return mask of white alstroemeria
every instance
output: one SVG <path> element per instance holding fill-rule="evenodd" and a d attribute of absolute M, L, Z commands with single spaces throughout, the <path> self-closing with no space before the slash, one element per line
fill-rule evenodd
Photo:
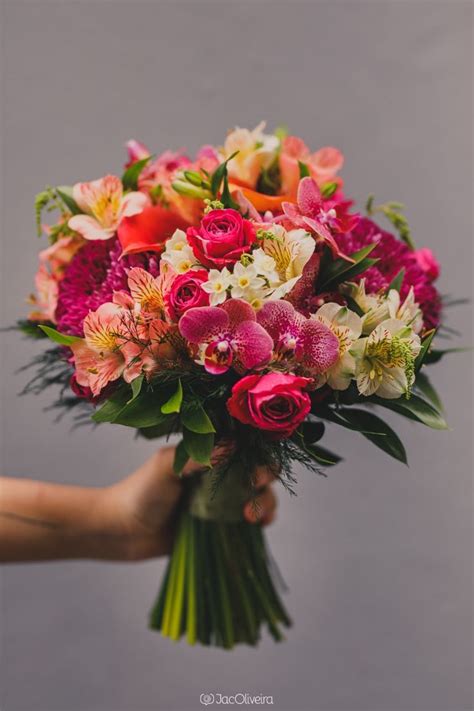
<path fill-rule="evenodd" d="M 251 263 L 246 266 L 240 262 L 236 262 L 234 266 L 232 274 L 230 278 L 231 292 L 233 298 L 241 298 L 246 299 L 246 295 L 247 293 L 260 290 L 265 284 L 265 280 L 258 275 L 255 265 Z"/>
<path fill-rule="evenodd" d="M 302 275 L 305 266 L 313 254 L 315 249 L 316 243 L 313 237 L 303 229 L 298 229 L 287 231 L 281 225 L 275 224 L 267 231 L 261 233 L 261 246 L 265 254 L 274 259 L 279 281 L 277 286 L 270 296 L 272 300 L 280 299 L 290 292 Z"/>
<path fill-rule="evenodd" d="M 390 290 L 387 297 L 390 318 L 399 320 L 412 328 L 415 333 L 419 333 L 422 329 L 423 325 L 423 316 L 418 304 L 415 300 L 414 291 L 413 287 L 411 287 L 408 294 L 403 302 L 398 291 L 394 289 Z"/>
<path fill-rule="evenodd" d="M 368 337 L 362 338 L 355 342 L 350 350 L 356 361 L 355 375 L 358 389 L 361 395 L 369 396 L 374 394 L 387 399 L 396 399 L 404 394 L 408 395 L 414 380 L 414 363 L 420 349 L 420 338 L 409 326 L 397 319 L 388 319 L 377 326 Z"/>
<path fill-rule="evenodd" d="M 360 283 L 347 283 L 342 286 L 341 291 L 352 299 L 363 313 L 363 325 L 362 330 L 363 334 L 367 335 L 382 322 L 390 318 L 389 305 L 386 296 L 379 294 L 367 294 L 365 290 L 365 279 L 361 279 Z"/>
<path fill-rule="evenodd" d="M 201 285 L 201 288 L 210 295 L 210 305 L 215 306 L 225 301 L 227 294 L 227 290 L 231 284 L 231 274 L 228 269 L 225 267 L 220 271 L 216 269 L 211 269 L 208 274 L 208 280 Z"/>
<path fill-rule="evenodd" d="M 275 158 L 280 142 L 276 136 L 263 133 L 266 122 L 262 122 L 252 130 L 236 128 L 228 134 L 224 145 L 220 152 L 221 159 L 225 160 L 238 151 L 237 155 L 228 162 L 228 172 L 230 180 L 234 178 L 245 184 L 248 188 L 255 188 L 259 177 L 262 170 L 269 167 Z"/>
<path fill-rule="evenodd" d="M 274 285 L 279 283 L 279 276 L 276 267 L 276 263 L 273 257 L 265 253 L 263 249 L 259 248 L 250 253 L 253 260 L 253 264 L 258 275 L 264 277 L 267 281 L 269 285 Z"/>
<path fill-rule="evenodd" d="M 176 273 L 181 274 L 187 272 L 193 267 L 199 265 L 192 250 L 187 241 L 186 234 L 182 229 L 177 229 L 169 240 L 167 240 L 165 249 L 161 257 L 161 260 L 170 264 Z"/>
<path fill-rule="evenodd" d="M 333 302 L 322 305 L 312 317 L 330 328 L 339 341 L 339 358 L 327 371 L 319 375 L 317 379 L 317 387 L 322 387 L 326 382 L 333 390 L 344 390 L 348 388 L 355 374 L 355 358 L 349 351 L 355 341 L 360 337 L 362 330 L 362 318 L 345 306 Z"/>

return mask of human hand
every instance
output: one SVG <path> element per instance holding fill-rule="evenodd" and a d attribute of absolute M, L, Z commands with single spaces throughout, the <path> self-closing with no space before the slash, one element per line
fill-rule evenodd
<path fill-rule="evenodd" d="M 102 513 L 105 532 L 114 539 L 123 541 L 122 550 L 123 558 L 127 560 L 139 560 L 164 555 L 170 552 L 174 533 L 174 525 L 179 504 L 183 491 L 183 481 L 173 472 L 173 466 L 175 447 L 168 446 L 159 450 L 132 474 L 118 483 L 101 490 L 99 509 Z M 258 493 L 255 499 L 245 504 L 243 514 L 247 521 L 267 525 L 272 522 L 276 511 L 277 501 L 271 485 L 275 477 L 267 467 L 258 467 L 255 473 L 254 486 Z M 203 466 L 193 462 L 188 462 L 183 471 L 183 477 L 188 477 L 200 470 Z"/>

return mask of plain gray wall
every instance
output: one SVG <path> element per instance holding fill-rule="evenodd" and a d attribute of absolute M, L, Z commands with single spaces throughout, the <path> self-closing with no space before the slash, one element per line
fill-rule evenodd
<path fill-rule="evenodd" d="M 284 122 L 314 148 L 330 143 L 344 150 L 346 188 L 362 202 L 371 190 L 381 199 L 399 199 L 408 204 L 408 215 L 418 244 L 433 247 L 442 262 L 441 291 L 469 297 L 472 283 L 470 193 L 472 157 L 471 57 L 472 5 L 461 2 L 381 2 L 283 3 L 137 2 L 17 0 L 3 3 L 3 115 L 4 121 L 3 324 L 25 315 L 24 299 L 31 290 L 39 246 L 34 230 L 33 197 L 46 184 L 68 184 L 121 169 L 124 141 L 135 136 L 157 151 L 220 141 L 232 125 L 252 126 L 265 117 L 272 127 Z M 130 565 L 83 562 L 11 566 L 3 569 L 2 711 L 154 711 L 198 709 L 200 692 L 272 694 L 277 710 L 458 711 L 471 709 L 472 438 L 471 355 L 460 353 L 434 367 L 434 377 L 444 398 L 452 432 L 439 433 L 392 418 L 407 446 L 411 468 L 396 464 L 355 434 L 331 431 L 327 440 L 347 458 L 325 481 L 299 470 L 298 498 L 290 500 L 282 491 L 279 521 L 268 534 L 291 591 L 286 600 L 295 622 L 286 643 L 277 646 L 267 638 L 257 650 L 241 648 L 231 653 L 176 645 L 147 630 L 146 619 L 164 567 L 163 560 Z M 3 459 L 5 474 L 89 485 L 108 484 L 128 473 L 156 447 L 136 440 L 119 426 L 71 432 L 67 421 L 55 426 L 52 413 L 42 413 L 51 396 L 16 398 L 26 378 L 13 372 L 38 349 L 14 333 L 3 339 Z M 449 325 L 463 331 L 462 343 L 472 343 L 469 308 L 449 311 Z"/>

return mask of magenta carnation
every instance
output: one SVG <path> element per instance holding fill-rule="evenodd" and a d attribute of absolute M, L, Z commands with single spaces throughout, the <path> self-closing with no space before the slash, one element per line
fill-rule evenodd
<path fill-rule="evenodd" d="M 83 336 L 83 322 L 90 310 L 95 311 L 102 304 L 112 300 L 114 291 L 124 290 L 129 291 L 127 283 L 128 270 L 133 267 L 143 267 L 154 276 L 158 275 L 159 270 L 157 254 L 145 253 L 126 256 L 120 259 L 122 248 L 116 237 L 109 240 L 89 241 L 78 251 L 69 264 L 59 285 L 58 303 L 55 314 L 59 331 L 69 335 Z"/>
<path fill-rule="evenodd" d="M 405 297 L 413 285 L 415 297 L 423 313 L 425 327 L 429 329 L 439 326 L 441 307 L 441 298 L 426 272 L 422 269 L 414 253 L 411 249 L 392 234 L 383 230 L 374 222 L 367 218 L 362 218 L 358 224 L 351 232 L 343 234 L 337 234 L 335 238 L 339 246 L 345 254 L 350 254 L 374 242 L 378 242 L 370 256 L 381 260 L 355 279 L 356 282 L 365 277 L 367 293 L 373 293 L 386 289 L 392 280 L 402 268 L 406 269 L 400 295 Z"/>

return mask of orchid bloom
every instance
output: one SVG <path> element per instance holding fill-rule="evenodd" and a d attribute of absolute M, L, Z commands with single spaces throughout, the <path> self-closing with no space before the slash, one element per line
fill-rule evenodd
<path fill-rule="evenodd" d="M 334 256 L 345 259 L 352 262 L 354 260 L 342 253 L 329 228 L 337 229 L 342 226 L 338 221 L 336 209 L 332 207 L 327 210 L 320 190 L 315 180 L 310 177 L 305 177 L 299 183 L 297 195 L 297 204 L 283 201 L 282 206 L 284 215 L 278 219 L 290 223 L 295 227 L 309 230 L 329 246 Z"/>
<path fill-rule="evenodd" d="M 69 219 L 68 226 L 88 240 L 106 240 L 114 236 L 123 218 L 132 216 L 139 213 L 150 204 L 149 198 L 142 192 L 130 192 L 124 195 L 121 179 L 115 176 L 109 175 L 91 182 L 77 183 L 73 189 L 73 197 L 79 207 L 85 214 L 75 215 Z"/>
<path fill-rule="evenodd" d="M 359 393 L 365 396 L 376 394 L 384 399 L 395 399 L 400 397 L 404 394 L 408 396 L 415 377 L 415 359 L 419 352 L 421 346 L 419 336 L 414 333 L 412 329 L 398 319 L 388 319 L 377 326 L 368 337 L 359 339 L 349 350 L 356 360 L 355 376 Z"/>
<path fill-rule="evenodd" d="M 350 349 L 354 342 L 360 337 L 362 330 L 362 318 L 346 307 L 334 302 L 329 302 L 322 305 L 312 317 L 328 327 L 337 338 L 339 342 L 339 353 L 336 362 L 325 372 L 318 376 L 317 383 L 318 388 L 327 383 L 333 390 L 344 390 L 348 388 L 355 372 L 355 357 L 350 353 Z"/>
<path fill-rule="evenodd" d="M 339 341 L 328 326 L 314 319 L 308 319 L 294 309 L 293 305 L 286 301 L 268 301 L 257 314 L 258 323 L 269 333 L 274 343 L 274 359 L 287 364 L 294 369 L 301 367 L 303 372 L 313 377 L 328 370 L 337 360 L 339 356 Z"/>
<path fill-rule="evenodd" d="M 213 374 L 222 374 L 232 366 L 239 372 L 243 372 L 264 366 L 271 358 L 273 343 L 271 338 L 262 326 L 257 323 L 254 309 L 247 303 L 238 299 L 230 299 L 220 307 L 198 307 L 189 309 L 179 320 L 179 331 L 186 340 L 199 347 L 199 358 L 197 362 L 203 365 L 207 371 Z"/>

